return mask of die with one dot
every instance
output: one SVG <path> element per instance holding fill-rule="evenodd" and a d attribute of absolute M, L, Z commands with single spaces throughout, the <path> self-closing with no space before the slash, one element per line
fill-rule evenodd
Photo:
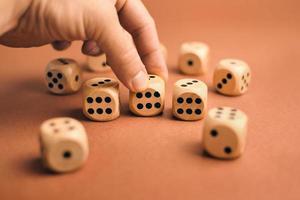
<path fill-rule="evenodd" d="M 204 124 L 203 139 L 203 146 L 205 151 L 212 156 L 217 158 L 226 159 L 233 159 L 238 157 L 244 152 L 246 140 L 248 119 L 245 113 L 235 108 L 225 107 L 218 107 L 210 110 Z"/>
<path fill-rule="evenodd" d="M 149 75 L 149 84 L 147 89 L 142 92 L 131 92 L 130 90 L 129 97 L 129 108 L 132 113 L 138 116 L 154 116 L 159 114 L 163 112 L 164 107 L 165 89 L 165 83 L 163 79 L 156 75 Z"/>
<path fill-rule="evenodd" d="M 97 72 L 103 72 L 110 71 L 111 68 L 110 67 L 107 63 L 107 61 L 106 54 L 102 54 L 98 56 L 87 56 L 87 66 L 90 71 Z"/>
<path fill-rule="evenodd" d="M 245 93 L 248 89 L 251 79 L 251 73 L 248 64 L 243 61 L 234 59 L 225 59 L 220 61 L 217 67 L 214 72 L 213 84 L 217 91 L 222 94 L 232 96 L 241 95 Z"/>
<path fill-rule="evenodd" d="M 198 42 L 188 42 L 182 44 L 179 58 L 178 65 L 180 71 L 185 74 L 192 75 L 198 75 L 205 74 L 207 70 L 208 66 L 209 54 L 209 48 L 206 44 Z"/>
<path fill-rule="evenodd" d="M 62 173 L 63 172 L 67 172 L 75 170 L 81 167 L 86 161 L 88 157 L 89 149 L 88 144 L 88 140 L 86 134 L 85 129 L 82 124 L 78 121 L 74 119 L 66 117 L 62 117 L 60 118 L 56 118 L 50 119 L 42 123 L 40 130 L 40 143 L 42 159 L 44 166 L 53 171 Z"/>
<path fill-rule="evenodd" d="M 46 66 L 45 76 L 46 84 L 49 91 L 55 94 L 68 94 L 76 92 L 79 90 L 82 84 L 82 75 L 81 70 L 79 66 L 75 60 L 71 59 L 64 58 L 61 58 L 53 60 Z"/>
<path fill-rule="evenodd" d="M 119 89 L 119 83 L 115 79 L 109 78 L 105 78 L 94 78 L 89 80 L 84 83 L 83 94 L 83 112 L 86 117 L 94 121 L 108 121 L 113 120 L 119 117 L 120 115 Z"/>
<path fill-rule="evenodd" d="M 196 79 L 181 79 L 174 84 L 173 94 L 172 107 L 173 116 L 177 118 L 182 120 L 189 121 L 199 120 L 205 117 L 207 108 L 207 95 L 208 91 L 207 86 L 204 82 Z"/>

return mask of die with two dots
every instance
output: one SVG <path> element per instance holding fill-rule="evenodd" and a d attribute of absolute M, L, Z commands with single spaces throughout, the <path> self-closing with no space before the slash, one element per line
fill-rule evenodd
<path fill-rule="evenodd" d="M 45 79 L 46 85 L 49 91 L 55 94 L 68 94 L 76 92 L 79 90 L 82 84 L 82 75 L 81 70 L 79 66 L 76 61 L 72 59 L 60 58 L 58 59 L 53 60 L 47 65 L 45 73 Z"/>

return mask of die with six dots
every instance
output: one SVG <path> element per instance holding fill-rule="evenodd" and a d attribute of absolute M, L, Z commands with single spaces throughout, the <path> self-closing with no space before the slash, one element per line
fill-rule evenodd
<path fill-rule="evenodd" d="M 111 69 L 107 62 L 106 54 L 102 54 L 98 56 L 87 56 L 87 66 L 90 71 L 99 72 L 105 72 L 110 70 Z"/>
<path fill-rule="evenodd" d="M 78 121 L 74 119 L 65 117 L 57 118 L 50 119 L 42 123 L 40 130 L 40 143 L 42 158 L 44 166 L 55 172 L 67 172 L 75 170 L 79 168 L 84 164 L 87 159 L 89 151 L 88 142 L 85 130 L 82 124 Z"/>
<path fill-rule="evenodd" d="M 220 61 L 217 67 L 214 72 L 213 84 L 217 91 L 222 94 L 227 95 L 234 96 L 244 94 L 248 89 L 251 79 L 251 74 L 249 66 L 244 61 L 233 59 L 225 59 Z"/>
<path fill-rule="evenodd" d="M 120 115 L 119 89 L 119 82 L 111 78 L 94 78 L 89 80 L 84 83 L 83 94 L 83 112 L 86 117 L 94 121 L 108 121 L 113 120 L 119 117 Z"/>
<path fill-rule="evenodd" d="M 240 110 L 234 108 L 226 107 L 220 107 L 218 108 L 214 108 L 210 110 L 204 124 L 203 137 L 203 146 L 206 152 L 212 156 L 217 158 L 226 159 L 231 159 L 239 157 L 244 151 L 245 147 L 247 131 L 247 127 L 248 119 L 245 113 Z"/>
<path fill-rule="evenodd" d="M 197 120 L 204 118 L 207 108 L 207 95 L 208 91 L 207 87 L 205 83 L 199 80 L 193 79 L 181 79 L 174 84 L 173 94 L 172 107 L 172 111 L 174 116 L 179 119 L 188 121 Z"/>
<path fill-rule="evenodd" d="M 149 83 L 148 87 L 145 91 L 141 92 L 130 92 L 129 95 L 129 107 L 130 111 L 136 115 L 141 116 L 154 116 L 159 114 L 163 111 L 164 107 L 165 89 L 165 83 L 163 79 L 156 75 L 149 75 Z"/>
<path fill-rule="evenodd" d="M 56 94 L 67 94 L 77 92 L 80 88 L 82 84 L 82 79 L 81 70 L 76 61 L 69 59 L 64 58 L 60 58 L 58 59 L 52 60 L 47 66 L 46 68 L 45 75 L 46 84 L 49 91 Z"/>
<path fill-rule="evenodd" d="M 192 75 L 198 75 L 205 74 L 207 70 L 208 66 L 209 54 L 209 48 L 206 44 L 198 42 L 188 42 L 182 44 L 178 63 L 179 69 L 182 73 Z"/>

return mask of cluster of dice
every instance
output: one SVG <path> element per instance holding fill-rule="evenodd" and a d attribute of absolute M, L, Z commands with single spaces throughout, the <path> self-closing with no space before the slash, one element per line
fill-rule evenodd
<path fill-rule="evenodd" d="M 247 128 L 247 115 L 237 108 L 223 107 L 212 108 L 207 115 L 207 98 L 208 92 L 207 85 L 202 81 L 195 79 L 180 79 L 174 85 L 172 107 L 172 112 L 175 117 L 181 120 L 188 121 L 200 120 L 206 117 L 203 134 L 203 146 L 207 153 L 217 158 L 226 159 L 238 158 L 243 152 L 245 147 Z M 85 130 L 82 124 L 77 120 L 70 118 L 54 118 L 46 121 L 42 124 L 41 129 L 40 139 L 43 162 L 47 168 L 57 172 L 66 172 L 74 170 L 83 165 L 87 158 L 88 154 L 88 142 Z M 117 119 L 120 115 L 119 82 L 115 79 L 104 77 L 97 77 L 86 81 L 83 85 L 83 114 L 89 119 L 93 121 L 108 121 Z M 251 76 L 249 65 L 242 61 L 234 59 L 225 59 L 220 61 L 214 72 L 213 85 L 217 92 L 229 96 L 242 95 L 247 91 Z M 51 61 L 46 68 L 46 84 L 50 92 L 57 94 L 67 94 L 76 92 L 82 87 L 82 73 L 80 67 L 74 60 L 61 58 Z M 149 75 L 148 88 L 142 92 L 130 92 L 129 97 L 129 108 L 132 113 L 138 116 L 153 116 L 158 115 L 163 112 L 164 108 L 165 94 L 165 81 L 157 75 Z M 178 65 L 181 72 L 188 75 L 201 75 L 206 73 L 208 66 L 209 49 L 206 44 L 197 42 L 191 42 L 182 44 Z M 90 70 L 100 72 L 109 70 L 105 54 L 95 57 L 88 57 L 87 63 Z M 160 46 L 166 60 L 167 52 L 164 46 Z"/>

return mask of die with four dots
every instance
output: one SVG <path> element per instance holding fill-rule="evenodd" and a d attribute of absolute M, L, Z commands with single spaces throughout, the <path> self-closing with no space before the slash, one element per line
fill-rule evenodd
<path fill-rule="evenodd" d="M 164 107 L 165 89 L 165 83 L 163 79 L 156 75 L 149 75 L 149 84 L 147 89 L 142 92 L 131 92 L 130 90 L 129 97 L 129 108 L 132 113 L 138 116 L 154 116 L 159 114 L 163 112 Z"/>
<path fill-rule="evenodd" d="M 110 70 L 111 69 L 107 62 L 106 54 L 102 54 L 98 56 L 87 56 L 87 66 L 90 71 L 99 72 L 105 72 Z"/>
<path fill-rule="evenodd" d="M 203 137 L 203 146 L 205 151 L 212 156 L 217 158 L 226 159 L 231 159 L 239 157 L 244 151 L 245 147 L 247 131 L 247 127 L 248 119 L 245 113 L 235 108 L 225 107 L 218 107 L 210 110 L 204 124 Z"/>
<path fill-rule="evenodd" d="M 46 84 L 49 91 L 56 94 L 67 94 L 77 92 L 80 88 L 82 84 L 82 77 L 81 70 L 77 62 L 72 59 L 60 58 L 58 59 L 52 60 L 47 66 L 46 68 L 45 75 Z"/>
<path fill-rule="evenodd" d="M 234 59 L 225 59 L 220 61 L 217 67 L 214 72 L 213 84 L 217 91 L 222 94 L 227 95 L 234 96 L 244 94 L 248 89 L 251 79 L 251 73 L 248 64 L 243 61 Z"/>
<path fill-rule="evenodd" d="M 40 130 L 40 143 L 42 159 L 44 166 L 53 171 L 58 172 L 67 172 L 75 170 L 79 168 L 84 164 L 87 159 L 89 151 L 88 140 L 86 134 L 85 129 L 82 124 L 78 121 L 74 119 L 65 117 L 57 118 L 50 119 L 42 123 Z"/>
<path fill-rule="evenodd" d="M 120 115 L 119 89 L 119 82 L 111 78 L 94 78 L 89 80 L 84 83 L 83 94 L 83 112 L 86 117 L 94 121 L 108 121 L 113 120 L 119 117 Z"/>
<path fill-rule="evenodd" d="M 208 66 L 209 54 L 209 48 L 206 44 L 198 42 L 190 42 L 186 43 L 183 43 L 181 47 L 179 59 L 178 64 L 179 69 L 182 73 L 192 75 L 198 75 L 205 74 L 207 70 Z"/>
<path fill-rule="evenodd" d="M 188 121 L 199 120 L 205 117 L 206 112 L 207 108 L 207 95 L 208 91 L 207 86 L 204 82 L 196 79 L 181 79 L 174 84 L 173 94 L 172 107 L 173 116 L 179 119 Z"/>

